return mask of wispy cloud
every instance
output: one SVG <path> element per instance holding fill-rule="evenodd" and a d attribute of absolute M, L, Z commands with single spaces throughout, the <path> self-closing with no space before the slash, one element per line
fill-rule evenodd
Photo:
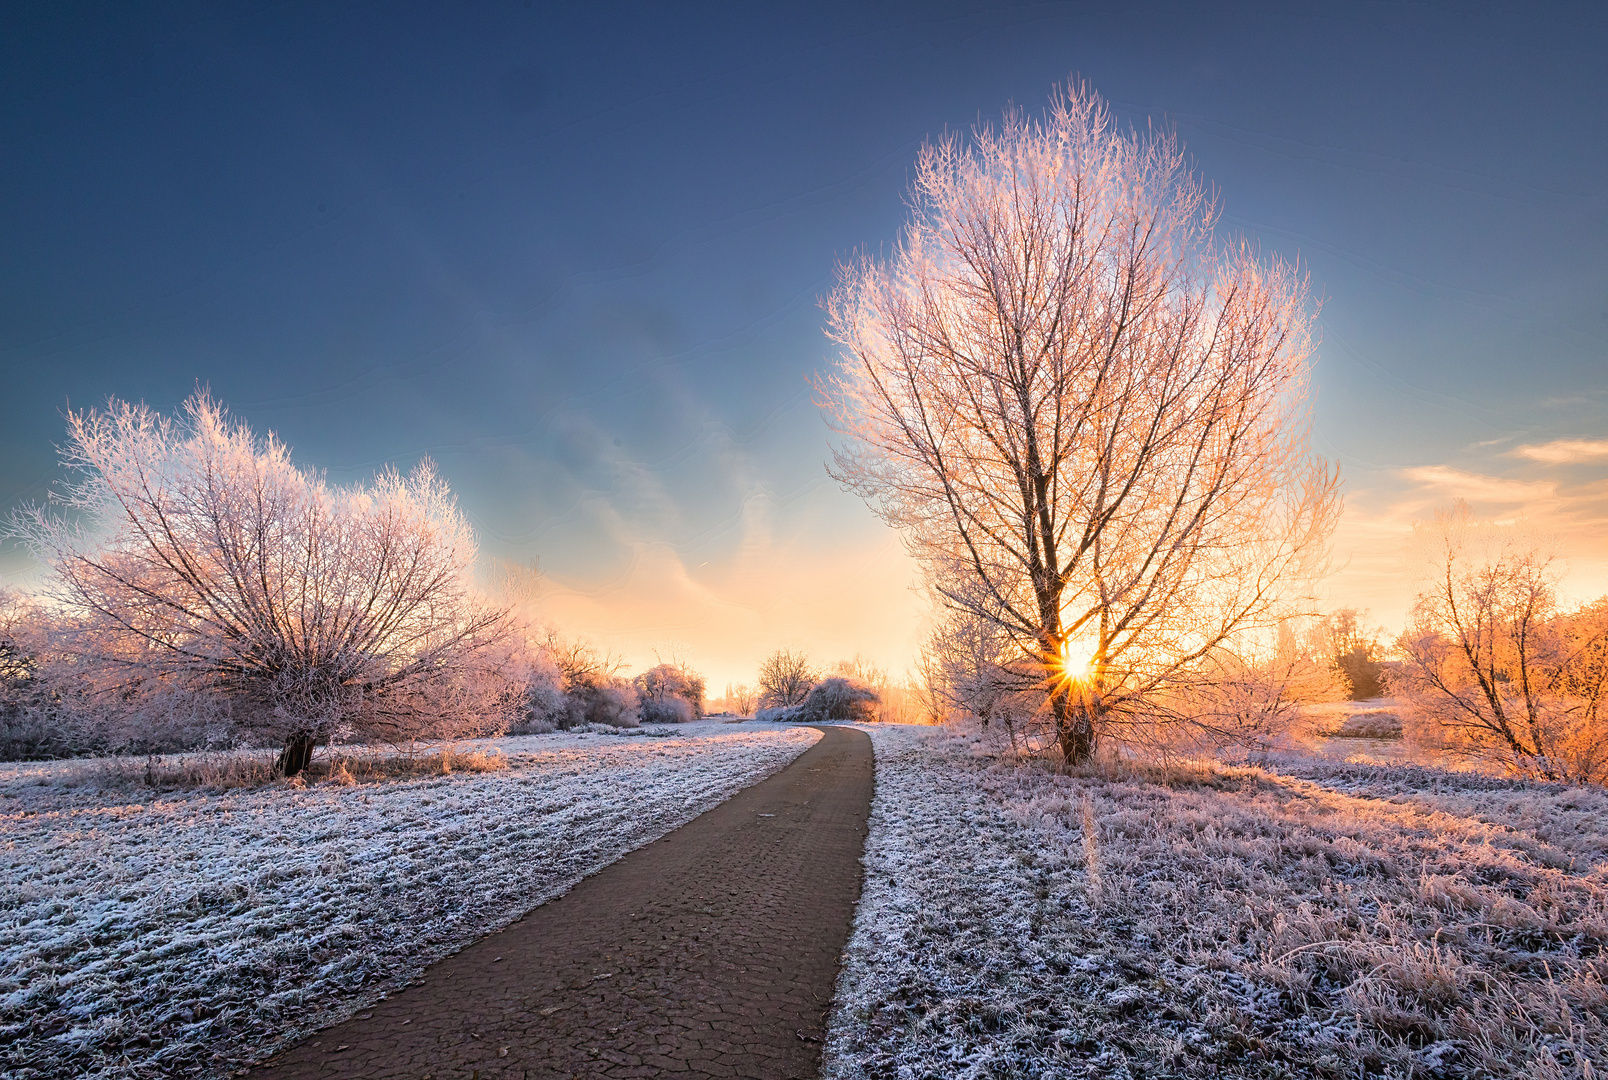
<path fill-rule="evenodd" d="M 1509 453 L 1514 455 L 1549 464 L 1568 464 L 1588 462 L 1608 458 L 1608 440 L 1561 439 L 1545 443 L 1521 445 Z"/>
<path fill-rule="evenodd" d="M 1446 465 L 1435 465 L 1400 470 L 1403 477 L 1423 487 L 1431 488 L 1448 498 L 1464 498 L 1471 501 L 1532 507 L 1553 502 L 1557 493 L 1557 484 L 1550 481 L 1516 480 L 1470 472 Z"/>

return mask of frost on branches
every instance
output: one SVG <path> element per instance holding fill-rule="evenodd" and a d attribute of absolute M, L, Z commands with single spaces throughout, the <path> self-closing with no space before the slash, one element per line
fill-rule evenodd
<path fill-rule="evenodd" d="M 1008 113 L 1002 124 L 924 146 L 915 166 L 909 223 L 891 255 L 845 266 L 828 306 L 830 335 L 843 351 L 839 369 L 821 390 L 844 438 L 832 472 L 902 533 L 944 608 L 1005 637 L 1004 670 L 1037 691 L 1065 761 L 1089 760 L 1100 738 L 1132 717 L 1191 723 L 1195 698 L 1239 666 L 1221 659 L 1246 637 L 1269 633 L 1321 564 L 1338 507 L 1336 475 L 1309 450 L 1308 388 L 1314 309 L 1298 269 L 1212 236 L 1218 210 L 1171 135 L 1121 131 L 1097 94 L 1081 89 L 1055 96 L 1041 118 Z"/>
<path fill-rule="evenodd" d="M 516 654 L 504 614 L 477 601 L 471 582 L 476 542 L 446 485 L 427 460 L 406 477 L 388 469 L 368 484 L 340 488 L 292 464 L 287 448 L 274 437 L 259 438 L 202 392 L 172 418 L 115 399 L 103 410 L 71 414 L 63 458 L 79 480 L 54 496 L 71 517 L 37 508 L 18 514 L 12 526 L 52 573 L 47 593 L 63 614 L 54 651 L 74 668 L 75 704 L 127 729 L 124 744 L 138 746 L 142 731 L 184 715 L 240 738 L 282 745 L 281 770 L 291 776 L 305 767 L 316 744 L 334 735 L 395 743 L 500 731 L 515 701 Z"/>

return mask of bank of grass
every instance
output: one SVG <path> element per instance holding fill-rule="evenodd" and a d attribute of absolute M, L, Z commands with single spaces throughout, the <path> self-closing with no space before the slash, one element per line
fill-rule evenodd
<path fill-rule="evenodd" d="M 1608 1068 L 1608 798 L 1600 789 L 1567 788 L 1416 767 L 1365 767 L 1312 762 L 1268 768 L 1197 764 L 1151 770 L 1127 765 L 1064 775 L 1006 758 L 976 739 L 872 729 L 878 749 L 878 790 L 867 860 L 867 882 L 828 1048 L 829 1077 L 1247 1076 L 1391 1076 L 1590 1077 Z"/>

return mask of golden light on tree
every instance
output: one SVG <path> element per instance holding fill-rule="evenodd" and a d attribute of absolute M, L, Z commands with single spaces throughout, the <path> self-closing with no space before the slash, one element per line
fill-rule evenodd
<path fill-rule="evenodd" d="M 1119 132 L 1097 94 L 1078 90 L 1055 96 L 1041 119 L 1009 112 L 1001 124 L 923 147 L 911 186 L 911 220 L 891 255 L 845 266 L 828 304 L 829 333 L 842 350 L 842 363 L 820 389 L 842 435 L 833 473 L 903 534 L 945 607 L 1000 630 L 1007 650 L 994 666 L 1037 673 L 1059 747 L 1068 761 L 1085 760 L 1109 725 L 1140 713 L 1152 720 L 1216 677 L 1222 652 L 1244 635 L 1268 631 L 1322 562 L 1338 508 L 1337 477 L 1309 451 L 1307 394 L 1313 308 L 1301 274 L 1243 244 L 1219 245 L 1212 236 L 1217 211 L 1170 134 Z M 1062 677 L 1073 640 L 1086 673 L 1075 695 Z"/>
<path fill-rule="evenodd" d="M 1075 681 L 1085 681 L 1093 675 L 1099 644 L 1095 638 L 1067 639 L 1062 650 L 1062 672 L 1064 678 Z"/>

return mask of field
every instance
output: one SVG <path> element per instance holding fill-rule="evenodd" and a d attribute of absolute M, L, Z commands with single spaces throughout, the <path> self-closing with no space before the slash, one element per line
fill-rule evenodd
<path fill-rule="evenodd" d="M 145 787 L 142 770 L 97 761 L 0 766 L 0 1043 L 0 1073 L 15 1078 L 223 1076 L 307 1032 L 352 1014 L 412 980 L 429 964 L 571 887 L 575 882 L 785 765 L 820 736 L 812 730 L 699 724 L 626 735 L 570 734 L 501 739 L 467 748 L 475 770 L 362 783 L 343 770 L 325 783 L 165 790 Z M 242 770 L 209 765 L 220 786 L 235 782 Z"/>
<path fill-rule="evenodd" d="M 1065 776 L 1005 759 L 988 742 L 916 729 L 872 728 L 879 771 L 864 889 L 827 1045 L 825 1075 L 839 1080 L 992 1077 L 1591 1077 L 1608 1068 L 1608 793 L 1411 766 L 1347 764 L 1289 757 L 1273 767 L 1198 766 Z"/>

